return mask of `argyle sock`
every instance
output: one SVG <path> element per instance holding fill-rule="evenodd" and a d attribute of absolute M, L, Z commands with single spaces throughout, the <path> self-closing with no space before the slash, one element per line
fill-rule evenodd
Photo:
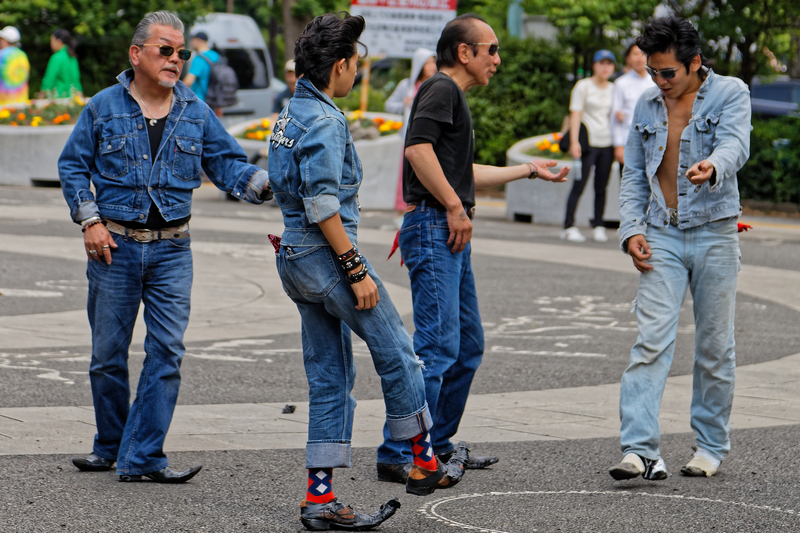
<path fill-rule="evenodd" d="M 308 485 L 306 499 L 309 502 L 322 504 L 327 503 L 335 498 L 332 488 L 332 468 L 313 468 L 308 470 Z"/>
<path fill-rule="evenodd" d="M 430 435 L 426 430 L 420 434 L 410 439 L 412 441 L 413 463 L 428 470 L 437 470 L 437 460 L 433 452 Z"/>

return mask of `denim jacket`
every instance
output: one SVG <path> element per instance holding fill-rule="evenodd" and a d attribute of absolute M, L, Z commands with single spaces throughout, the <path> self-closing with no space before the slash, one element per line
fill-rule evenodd
<path fill-rule="evenodd" d="M 720 219 L 737 216 L 741 213 L 736 173 L 745 163 L 749 156 L 751 121 L 751 105 L 747 86 L 737 78 L 717 75 L 709 69 L 694 101 L 691 118 L 681 136 L 678 175 L 678 228 L 687 229 Z M 636 106 L 625 150 L 625 163 L 621 182 L 619 235 L 622 248 L 626 252 L 628 238 L 646 232 L 647 224 L 664 227 L 669 224 L 669 215 L 656 172 L 661 163 L 668 136 L 668 116 L 663 94 L 655 87 L 645 91 Z M 710 160 L 716 171 L 715 178 L 696 187 L 685 177 L 685 173 L 691 166 L 705 159 Z"/>
<path fill-rule="evenodd" d="M 324 94 L 305 78 L 299 78 L 294 96 L 280 114 L 270 138 L 268 165 L 270 184 L 283 215 L 285 227 L 281 244 L 289 246 L 316 246 L 329 244 L 318 225 L 338 212 L 350 241 L 356 244 L 359 213 L 357 195 L 362 179 L 362 169 L 345 116 L 328 96 Z"/>
<path fill-rule="evenodd" d="M 157 154 L 151 154 L 144 115 L 129 91 L 134 71 L 128 70 L 118 76 L 119 83 L 100 92 L 87 103 L 59 159 L 58 168 L 63 193 L 71 209 L 71 217 L 76 223 L 96 215 L 122 221 L 143 221 L 148 218 L 151 202 L 155 202 L 166 221 L 184 218 L 191 214 L 192 190 L 201 185 L 201 167 L 216 186 L 252 203 L 261 203 L 260 195 L 267 182 L 267 172 L 247 162 L 246 154 L 236 141 L 227 133 L 216 115 L 180 81 L 174 88 L 174 100 Z M 91 183 L 96 188 L 96 198 L 90 190 Z"/>

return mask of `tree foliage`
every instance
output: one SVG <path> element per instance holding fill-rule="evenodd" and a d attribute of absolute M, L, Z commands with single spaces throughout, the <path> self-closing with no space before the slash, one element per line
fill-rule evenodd
<path fill-rule="evenodd" d="M 204 0 L 106 0 L 102 3 L 91 0 L 3 0 L 0 10 L 0 26 L 12 25 L 18 28 L 22 36 L 22 47 L 29 57 L 31 65 L 30 90 L 32 95 L 38 92 L 48 59 L 52 53 L 49 46 L 50 35 L 58 28 L 64 28 L 71 32 L 78 42 L 77 51 L 85 95 L 91 95 L 114 83 L 117 75 L 130 66 L 128 59 L 128 50 L 135 27 L 145 14 L 152 11 L 165 10 L 175 12 L 188 26 L 201 14 L 209 11 Z"/>

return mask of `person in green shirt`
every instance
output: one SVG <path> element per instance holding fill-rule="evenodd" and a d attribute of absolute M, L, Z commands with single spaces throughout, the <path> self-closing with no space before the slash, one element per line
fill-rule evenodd
<path fill-rule="evenodd" d="M 43 79 L 39 98 L 64 98 L 82 94 L 82 88 L 77 58 L 75 51 L 75 41 L 69 32 L 64 29 L 58 29 L 51 35 L 50 44 L 54 53 L 49 60 Z"/>

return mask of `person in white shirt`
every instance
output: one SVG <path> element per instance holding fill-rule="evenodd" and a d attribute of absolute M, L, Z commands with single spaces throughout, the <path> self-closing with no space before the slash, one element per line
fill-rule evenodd
<path fill-rule="evenodd" d="M 574 224 L 574 218 L 577 205 L 593 167 L 595 168 L 594 187 L 595 191 L 594 218 L 591 222 L 594 241 L 607 242 L 603 218 L 606 196 L 606 190 L 614 155 L 610 125 L 610 119 L 614 84 L 608 80 L 615 70 L 615 56 L 610 50 L 600 50 L 595 53 L 593 60 L 593 76 L 577 81 L 572 91 L 570 105 L 570 151 L 573 158 L 581 160 L 582 169 L 580 178 L 574 182 L 568 199 L 563 232 L 561 238 L 574 242 L 584 242 L 585 238 Z M 588 136 L 588 147 L 582 148 L 579 139 L 581 124 L 585 126 Z"/>
<path fill-rule="evenodd" d="M 620 174 L 624 160 L 624 151 L 631 125 L 634 108 L 641 94 L 647 89 L 656 85 L 646 71 L 646 56 L 635 44 L 631 44 L 625 51 L 625 61 L 629 70 L 615 81 L 612 101 L 611 120 L 611 131 L 614 148 L 614 158 L 621 165 Z"/>

